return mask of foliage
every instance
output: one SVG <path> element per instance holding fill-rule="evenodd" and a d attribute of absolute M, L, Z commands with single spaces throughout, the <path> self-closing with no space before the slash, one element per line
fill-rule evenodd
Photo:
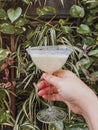
<path fill-rule="evenodd" d="M 78 0 L 70 9 L 70 17 L 66 17 L 63 19 L 57 19 L 56 24 L 55 24 L 54 20 L 56 16 L 58 11 L 52 7 L 46 6 L 46 0 L 44 0 L 43 8 L 40 0 L 12 0 L 6 1 L 0 1 L 0 68 L 1 66 L 0 73 L 1 77 L 0 82 L 1 86 L 0 87 L 0 105 L 1 103 L 0 112 L 0 125 L 9 125 L 15 128 L 13 130 L 39 130 L 40 128 L 44 130 L 60 129 L 75 130 L 81 129 L 86 130 L 88 129 L 85 122 L 81 117 L 70 112 L 64 103 L 59 103 L 59 107 L 63 108 L 67 115 L 67 119 L 63 122 L 57 124 L 53 124 L 48 126 L 40 123 L 38 121 L 35 117 L 37 112 L 44 107 L 47 107 L 47 102 L 37 96 L 37 91 L 36 85 L 39 80 L 42 73 L 32 62 L 30 58 L 25 49 L 30 46 L 54 45 L 63 44 L 71 45 L 75 48 L 75 52 L 71 55 L 67 62 L 63 67 L 69 69 L 77 74 L 85 82 L 97 93 L 98 91 L 98 57 L 98 8 L 98 0 Z M 11 110 L 11 98 L 10 94 L 16 96 L 16 106 L 17 110 L 15 119 Z M 39 4 L 39 8 L 37 8 L 37 16 L 31 16 L 28 14 L 30 7 L 33 5 Z M 47 21 L 43 20 L 43 16 L 50 12 L 53 12 L 53 17 Z M 12 88 L 13 84 L 16 90 L 14 95 Z M 62 0 L 61 1 L 62 5 L 64 4 Z M 13 77 L 12 71 L 15 75 Z M 58 103 L 54 103 L 58 106 Z M 14 79 L 14 84 L 12 83 Z M 4 87 L 2 88 L 2 83 Z"/>

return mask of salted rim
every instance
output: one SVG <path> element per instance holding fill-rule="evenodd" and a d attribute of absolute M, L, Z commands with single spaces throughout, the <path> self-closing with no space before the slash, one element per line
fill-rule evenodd
<path fill-rule="evenodd" d="M 40 46 L 30 47 L 26 49 L 29 54 L 32 55 L 37 55 L 42 54 L 40 55 L 44 54 L 43 55 L 45 54 L 52 55 L 62 55 L 69 54 L 73 52 L 73 48 L 69 46 L 63 45 L 57 45 L 55 46 Z M 39 50 L 40 50 L 40 51 L 39 52 Z"/>

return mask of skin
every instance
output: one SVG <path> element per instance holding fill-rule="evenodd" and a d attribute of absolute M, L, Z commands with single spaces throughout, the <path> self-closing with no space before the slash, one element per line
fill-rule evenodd
<path fill-rule="evenodd" d="M 82 115 L 86 121 L 88 125 L 90 130 L 98 130 L 98 100 L 94 92 L 83 82 L 73 73 L 70 71 L 60 70 L 58 71 L 57 71 L 51 75 L 51 74 L 44 73 L 41 78 L 41 82 L 39 83 L 37 87 L 38 87 L 39 91 L 38 95 L 43 97 L 45 99 L 53 101 L 62 101 L 68 105 L 68 106 L 74 113 Z M 49 88 L 51 87 L 50 92 L 50 96 L 49 93 Z"/>

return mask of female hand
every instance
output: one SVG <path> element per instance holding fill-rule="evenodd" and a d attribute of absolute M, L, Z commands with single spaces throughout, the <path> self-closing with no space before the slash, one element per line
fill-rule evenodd
<path fill-rule="evenodd" d="M 45 73 L 42 75 L 42 80 L 38 85 L 39 90 L 40 90 L 38 94 L 38 95 L 43 97 L 44 99 L 56 101 L 62 101 L 66 103 L 72 110 L 73 112 L 78 114 L 82 114 L 81 105 L 85 104 L 82 102 L 85 101 L 86 96 L 88 91 L 90 91 L 90 90 L 75 74 L 70 71 L 67 71 L 61 70 L 56 72 L 52 75 Z M 52 87 L 50 88 L 51 92 L 51 95 L 49 95 L 49 87 Z"/>
<path fill-rule="evenodd" d="M 83 82 L 73 73 L 71 71 L 67 71 L 61 70 L 56 72 L 51 75 L 46 73 L 43 74 L 41 78 L 42 80 L 38 85 L 39 92 L 38 95 L 43 97 L 44 99 L 56 101 L 62 101 L 66 103 L 74 113 L 80 114 L 84 117 L 88 124 L 90 129 L 93 130 L 98 130 L 98 125 L 97 120 L 98 122 L 98 116 L 96 116 L 98 113 L 98 100 L 94 92 Z M 51 90 L 51 94 L 49 96 L 49 87 L 51 87 L 50 90 Z"/>

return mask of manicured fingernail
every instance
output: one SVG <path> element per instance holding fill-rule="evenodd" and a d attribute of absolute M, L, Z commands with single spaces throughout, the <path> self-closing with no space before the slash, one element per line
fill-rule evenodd
<path fill-rule="evenodd" d="M 38 95 L 41 96 L 41 92 L 39 90 Z"/>
<path fill-rule="evenodd" d="M 46 79 L 47 78 L 47 74 L 45 72 L 42 76 L 43 79 Z"/>

